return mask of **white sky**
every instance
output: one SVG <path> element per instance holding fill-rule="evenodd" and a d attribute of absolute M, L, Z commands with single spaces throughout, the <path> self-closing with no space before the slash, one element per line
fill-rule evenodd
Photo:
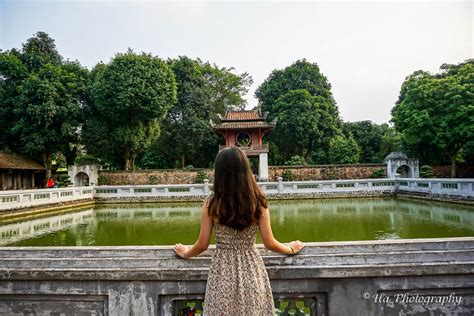
<path fill-rule="evenodd" d="M 163 58 L 185 55 L 227 67 L 234 66 L 238 72 L 248 72 L 255 81 L 247 96 L 249 109 L 258 103 L 253 95 L 255 90 L 275 68 L 281 69 L 302 58 L 318 63 L 323 74 L 327 76 L 342 117 L 346 121 L 371 120 L 378 123 L 389 122 L 390 111 L 397 99 L 400 87 L 405 77 L 419 69 L 436 72 L 442 63 L 457 63 L 473 57 L 473 1 L 363 1 L 309 1 L 303 2 L 263 1 L 186 1 L 26 1 L 0 0 L 0 49 L 19 48 L 24 41 L 38 31 L 46 31 L 55 41 L 60 53 L 66 58 L 78 60 L 90 69 L 99 61 L 108 62 L 115 53 L 125 51 L 129 46 L 137 52 L 146 51 Z"/>

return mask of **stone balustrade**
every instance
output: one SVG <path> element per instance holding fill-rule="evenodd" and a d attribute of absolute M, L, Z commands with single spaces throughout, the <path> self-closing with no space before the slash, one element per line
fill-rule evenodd
<path fill-rule="evenodd" d="M 392 195 L 401 194 L 407 194 L 444 199 L 466 200 L 470 201 L 474 200 L 474 179 L 408 179 L 404 178 L 386 179 L 327 180 L 321 181 L 291 181 L 287 182 L 279 178 L 279 182 L 259 182 L 260 186 L 270 199 L 287 198 L 347 197 L 352 196 L 378 196 L 388 194 Z M 204 184 L 156 185 L 124 186 L 101 186 L 95 187 L 94 197 L 102 201 L 132 201 L 161 200 L 200 200 L 212 190 L 212 185 L 206 179 Z"/>
<path fill-rule="evenodd" d="M 66 188 L 38 189 L 22 190 L 0 191 L 0 211 L 5 210 L 10 210 L 48 205 L 57 205 L 74 202 L 82 200 L 93 200 L 93 187 L 68 187 Z"/>
<path fill-rule="evenodd" d="M 450 315 L 472 315 L 474 311 L 474 237 L 457 238 L 307 243 L 301 253 L 294 255 L 282 255 L 268 251 L 260 244 L 256 245 L 265 263 L 271 282 L 277 315 L 411 315 L 415 314 Z M 51 315 L 68 314 L 79 311 L 85 315 L 183 315 L 184 311 L 194 309 L 198 311 L 202 309 L 209 266 L 215 245 L 211 245 L 204 253 L 191 259 L 180 259 L 173 253 L 172 246 L 94 247 L 10 247 L 0 248 L 0 315 Z M 432 298 L 432 302 L 425 303 L 427 298 Z"/>
<path fill-rule="evenodd" d="M 474 200 L 474 179 L 424 179 L 420 178 L 414 179 L 403 178 L 389 179 L 364 179 L 342 180 L 308 181 L 293 181 L 287 182 L 279 178 L 279 182 L 259 182 L 260 187 L 264 190 L 269 199 L 306 198 L 333 197 L 346 197 L 390 195 L 413 195 L 437 199 L 460 200 L 471 202 Z M 212 185 L 206 179 L 203 184 L 153 185 L 143 185 L 133 186 L 129 185 L 111 186 L 72 187 L 55 189 L 0 191 L 0 211 L 7 210 L 65 203 L 88 199 L 109 202 L 124 202 L 201 200 L 212 191 Z"/>

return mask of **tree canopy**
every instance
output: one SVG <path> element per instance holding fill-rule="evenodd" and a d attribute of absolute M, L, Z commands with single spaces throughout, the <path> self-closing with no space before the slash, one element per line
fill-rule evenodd
<path fill-rule="evenodd" d="M 468 142 L 474 138 L 474 59 L 455 65 L 442 64 L 440 73 L 434 74 L 419 70 L 408 76 L 402 85 L 398 100 L 392 111 L 393 120 L 396 129 L 403 134 L 403 144 L 411 153 L 418 154 L 428 160 L 434 160 L 436 156 L 446 157 L 451 163 L 451 176 L 456 177 L 456 159 Z"/>
<path fill-rule="evenodd" d="M 279 154 L 270 156 L 271 161 L 279 160 L 283 162 L 298 154 L 311 163 L 325 163 L 329 161 L 328 157 L 329 141 L 340 133 L 341 121 L 331 90 L 331 86 L 325 76 L 321 73 L 318 65 L 302 59 L 281 70 L 274 70 L 264 82 L 257 89 L 255 93 L 262 111 L 268 113 L 267 120 L 272 121 L 277 118 L 277 125 L 268 140 L 277 146 Z"/>
<path fill-rule="evenodd" d="M 171 68 L 161 59 L 145 53 L 137 54 L 130 50 L 125 53 L 118 53 L 108 65 L 99 64 L 94 71 L 90 88 L 91 100 L 88 119 L 83 128 L 83 141 L 91 154 L 101 156 L 111 156 L 120 155 L 125 170 L 133 170 L 135 166 L 135 160 L 137 156 L 158 139 L 162 121 L 168 112 L 176 102 L 176 82 Z M 108 143 L 102 148 L 98 148 L 97 140 Z"/>
<path fill-rule="evenodd" d="M 246 102 L 243 97 L 252 81 L 251 77 L 247 73 L 235 74 L 232 68 L 218 67 L 207 62 L 203 62 L 199 59 L 195 60 L 182 56 L 177 59 L 169 61 L 177 82 L 177 102 L 169 111 L 164 121 L 162 134 L 155 146 L 152 146 L 151 151 L 146 152 L 140 162 L 144 166 L 149 168 L 164 167 L 184 167 L 190 165 L 197 167 L 208 167 L 217 153 L 221 137 L 215 134 L 211 126 L 211 121 L 217 121 L 219 114 L 223 115 L 228 110 L 243 110 Z"/>
<path fill-rule="evenodd" d="M 14 49 L 0 53 L 0 88 L 1 122 L 4 130 L 0 143 L 3 147 L 33 156 L 42 161 L 47 171 L 46 177 L 50 177 L 53 154 L 59 151 L 67 151 L 71 143 L 77 143 L 79 132 L 77 128 L 80 122 L 81 110 L 86 95 L 88 71 L 77 62 L 64 61 L 56 49 L 53 39 L 43 32 L 38 32 L 35 36 L 27 40 L 20 51 Z"/>

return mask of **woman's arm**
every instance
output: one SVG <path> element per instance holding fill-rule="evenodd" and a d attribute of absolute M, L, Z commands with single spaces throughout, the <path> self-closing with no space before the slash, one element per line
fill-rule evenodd
<path fill-rule="evenodd" d="M 190 248 L 179 243 L 175 244 L 174 250 L 177 254 L 179 256 L 185 259 L 187 259 L 200 254 L 208 248 L 212 231 L 213 222 L 212 221 L 208 214 L 208 209 L 207 198 L 204 202 L 201 212 L 201 225 L 199 237 L 195 244 Z"/>
<path fill-rule="evenodd" d="M 259 225 L 260 235 L 265 247 L 270 250 L 278 253 L 287 254 L 293 254 L 298 252 L 304 247 L 303 243 L 298 240 L 292 242 L 287 245 L 281 243 L 274 238 L 271 227 L 270 217 L 270 213 L 268 208 L 264 208 L 266 209 L 262 209 L 262 213 L 258 223 Z"/>

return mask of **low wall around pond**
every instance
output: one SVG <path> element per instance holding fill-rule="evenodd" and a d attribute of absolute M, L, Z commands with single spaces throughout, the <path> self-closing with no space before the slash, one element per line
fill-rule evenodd
<path fill-rule="evenodd" d="M 281 176 L 277 182 L 259 182 L 259 185 L 265 193 L 268 199 L 301 199 L 396 196 L 400 195 L 426 199 L 446 201 L 459 203 L 474 204 L 474 179 L 408 179 L 404 178 L 386 179 L 362 179 L 315 181 L 282 181 Z M 73 187 L 61 189 L 55 189 L 0 191 L 0 219 L 6 214 L 28 208 L 53 207 L 61 207 L 86 201 L 94 201 L 103 203 L 130 202 L 163 202 L 202 201 L 212 190 L 212 184 L 206 179 L 203 184 L 185 184 L 179 185 L 107 186 Z"/>
<path fill-rule="evenodd" d="M 454 315 L 472 315 L 474 311 L 474 237 L 459 238 L 337 242 L 307 243 L 305 248 L 297 255 L 283 255 L 270 252 L 260 244 L 256 245 L 263 259 L 269 275 L 276 307 L 281 311 L 289 304 L 305 308 L 305 313 L 311 315 L 406 315 L 419 314 Z M 187 260 L 178 258 L 174 253 L 171 246 L 139 247 L 16 247 L 0 248 L 0 315 L 45 315 L 62 314 L 67 315 L 79 310 L 85 315 L 181 315 L 186 306 L 194 306 L 198 311 L 202 309 L 210 261 L 216 245 L 211 245 L 208 250 L 196 257 Z"/>

